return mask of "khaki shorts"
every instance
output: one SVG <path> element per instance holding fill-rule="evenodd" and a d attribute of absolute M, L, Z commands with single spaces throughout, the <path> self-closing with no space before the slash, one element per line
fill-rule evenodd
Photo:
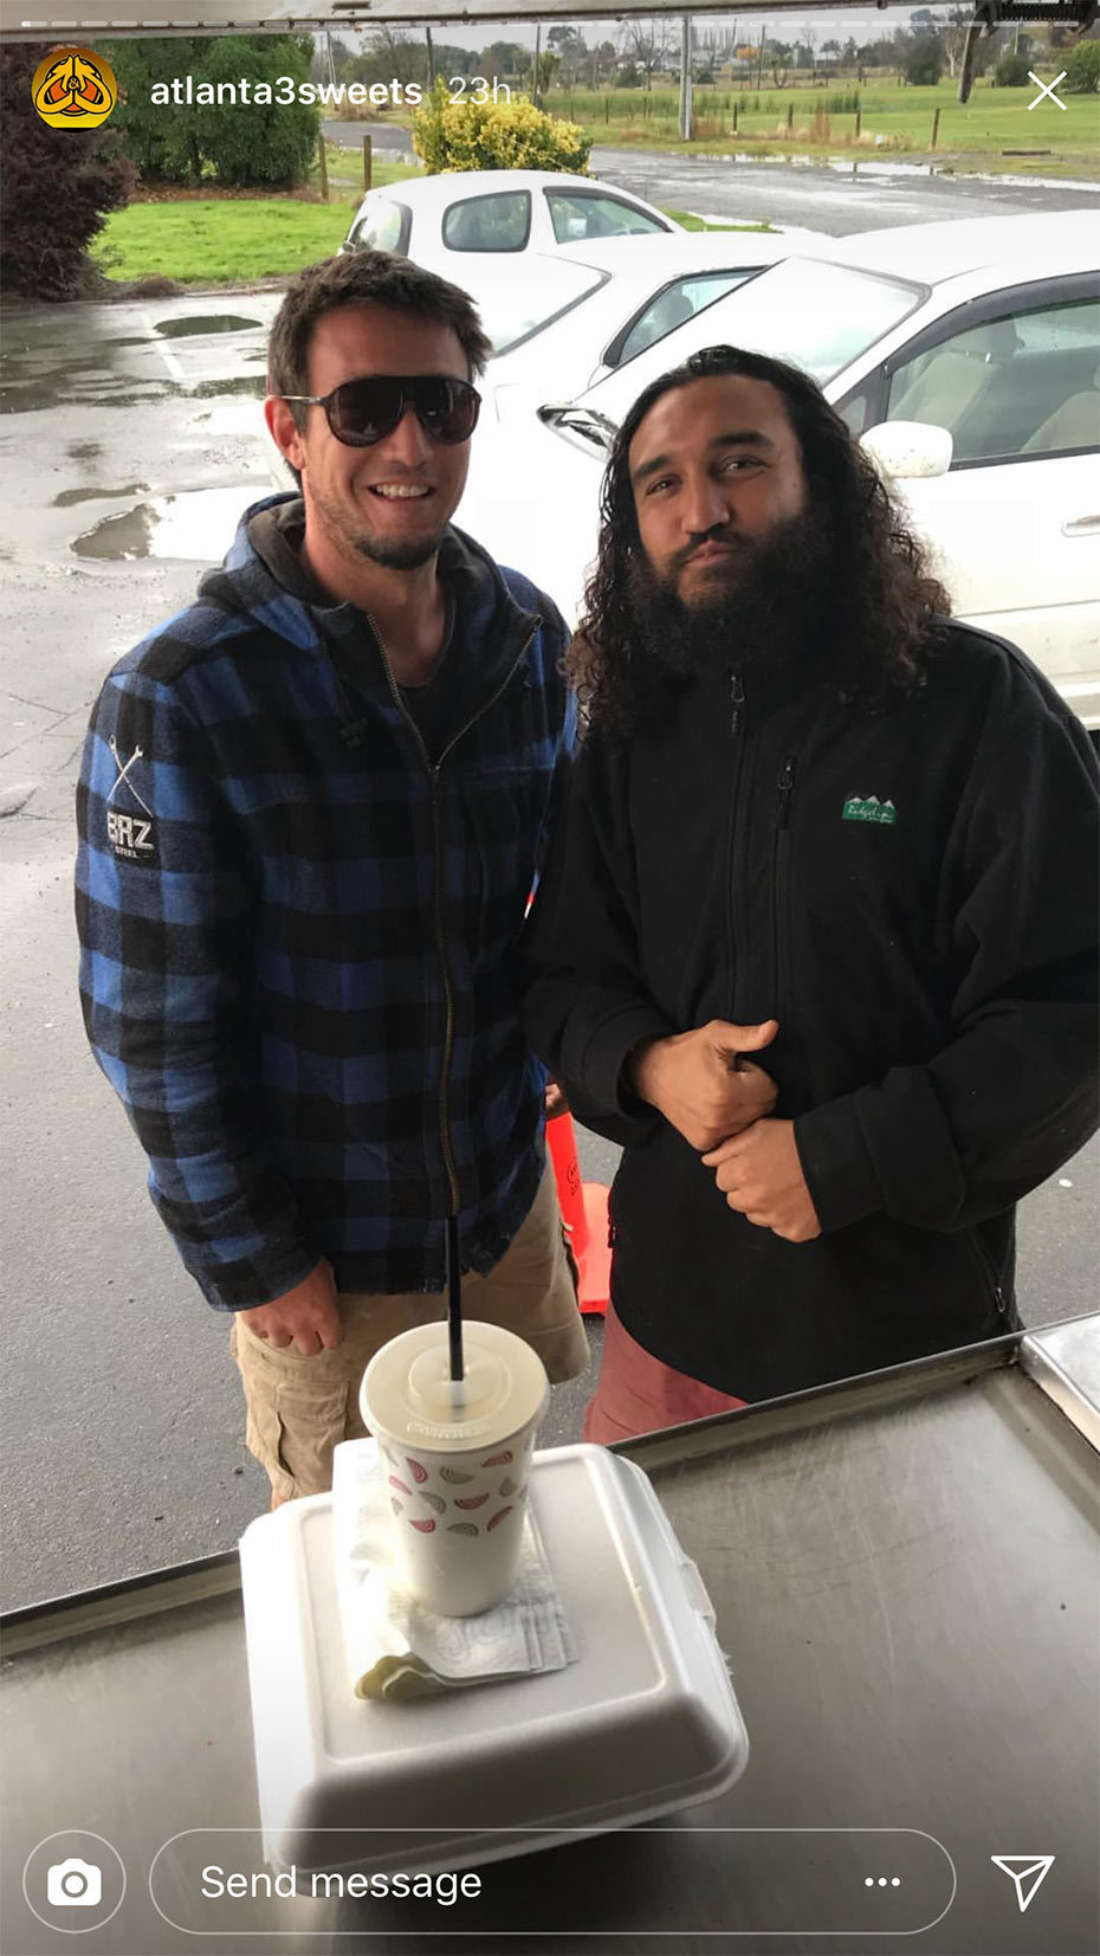
<path fill-rule="evenodd" d="M 254 1334 L 240 1315 L 234 1317 L 229 1346 L 241 1374 L 247 1409 L 246 1445 L 266 1469 L 274 1494 L 284 1499 L 326 1492 L 331 1486 L 333 1449 L 338 1442 L 367 1435 L 357 1407 L 359 1386 L 368 1361 L 383 1344 L 403 1330 L 445 1317 L 447 1305 L 442 1293 L 385 1295 L 343 1294 L 338 1299 L 345 1335 L 340 1346 L 305 1357 L 294 1346 L 275 1348 Z M 541 1356 L 552 1384 L 583 1372 L 590 1358 L 565 1241 L 552 1168 L 548 1163 L 530 1212 L 499 1263 L 487 1274 L 466 1273 L 462 1286 L 464 1315 L 506 1327 L 526 1339 Z"/>

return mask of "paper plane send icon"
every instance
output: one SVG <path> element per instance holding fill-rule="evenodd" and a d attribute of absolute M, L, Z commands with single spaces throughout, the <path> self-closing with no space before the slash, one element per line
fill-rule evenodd
<path fill-rule="evenodd" d="M 1012 1878 L 1015 1885 L 1020 1913 L 1025 1912 L 1037 1893 L 1056 1858 L 1052 1855 L 1013 1856 L 991 1856 L 993 1863 Z"/>

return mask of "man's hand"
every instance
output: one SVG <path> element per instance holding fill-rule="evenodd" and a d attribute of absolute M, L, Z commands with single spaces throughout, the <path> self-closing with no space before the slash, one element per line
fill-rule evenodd
<path fill-rule="evenodd" d="M 820 1223 L 804 1178 L 791 1121 L 765 1118 L 703 1155 L 704 1164 L 716 1169 L 716 1180 L 730 1207 L 745 1215 L 749 1221 L 793 1242 L 809 1241 L 821 1233 Z"/>
<path fill-rule="evenodd" d="M 322 1258 L 313 1272 L 293 1289 L 267 1304 L 238 1312 L 238 1317 L 258 1336 L 276 1348 L 286 1348 L 293 1343 L 303 1356 L 315 1356 L 320 1350 L 334 1348 L 342 1342 L 344 1333 L 336 1303 L 336 1289 L 332 1267 Z"/>
<path fill-rule="evenodd" d="M 545 1111 L 545 1119 L 550 1121 L 569 1111 L 568 1099 L 562 1086 L 554 1078 L 548 1078 L 544 1089 Z"/>
<path fill-rule="evenodd" d="M 636 1095 L 658 1109 L 698 1152 L 713 1148 L 772 1110 L 777 1090 L 769 1075 L 742 1055 L 767 1047 L 779 1029 L 774 1019 L 750 1028 L 715 1020 L 696 1030 L 650 1042 L 635 1053 L 628 1075 Z"/>

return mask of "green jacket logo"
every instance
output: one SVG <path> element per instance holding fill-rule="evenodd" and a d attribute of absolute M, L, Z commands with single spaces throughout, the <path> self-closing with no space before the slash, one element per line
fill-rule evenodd
<path fill-rule="evenodd" d="M 882 825 L 895 825 L 897 820 L 896 808 L 892 800 L 880 801 L 877 796 L 863 798 L 853 795 L 846 800 L 843 806 L 842 819 L 846 821 L 870 822 Z"/>

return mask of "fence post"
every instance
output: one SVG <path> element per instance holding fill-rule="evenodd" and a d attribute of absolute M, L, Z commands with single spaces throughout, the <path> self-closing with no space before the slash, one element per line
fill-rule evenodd
<path fill-rule="evenodd" d="M 363 169 L 364 191 L 369 191 L 372 186 L 372 137 L 366 133 L 363 138 Z"/>
<path fill-rule="evenodd" d="M 861 108 L 857 108 L 855 115 L 855 137 L 858 142 L 861 134 Z"/>
<path fill-rule="evenodd" d="M 732 120 L 732 128 L 731 133 L 736 134 L 738 130 L 739 103 L 735 101 L 733 105 Z"/>
<path fill-rule="evenodd" d="M 794 107 L 793 100 L 788 103 L 787 118 L 787 128 L 789 132 L 793 128 L 794 116 Z"/>
<path fill-rule="evenodd" d="M 941 110 L 938 105 L 934 111 L 933 121 L 931 134 L 930 149 L 934 150 L 937 145 L 938 134 Z"/>
<path fill-rule="evenodd" d="M 605 122 L 609 125 L 611 118 L 611 96 L 609 90 L 605 103 Z"/>
<path fill-rule="evenodd" d="M 329 201 L 329 188 L 324 130 L 320 129 L 318 135 L 319 181 L 322 201 L 326 203 Z"/>

